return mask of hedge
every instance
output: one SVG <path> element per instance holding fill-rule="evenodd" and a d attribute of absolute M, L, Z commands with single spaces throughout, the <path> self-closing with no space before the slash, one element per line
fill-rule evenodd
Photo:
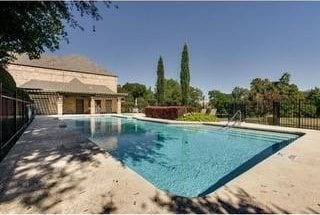
<path fill-rule="evenodd" d="M 149 106 L 145 108 L 145 113 L 146 117 L 157 118 L 165 119 L 169 119 L 174 120 L 182 116 L 186 113 L 187 113 L 187 108 L 184 106 Z"/>

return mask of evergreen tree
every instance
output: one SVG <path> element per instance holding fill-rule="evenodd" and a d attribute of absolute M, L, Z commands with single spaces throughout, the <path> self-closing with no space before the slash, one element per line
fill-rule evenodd
<path fill-rule="evenodd" d="M 158 105 L 163 105 L 164 103 L 164 95 L 165 89 L 164 84 L 165 86 L 164 73 L 164 67 L 162 58 L 161 55 L 158 61 L 157 70 L 157 78 L 156 89 L 156 93 L 157 101 Z"/>
<path fill-rule="evenodd" d="M 182 102 L 183 105 L 187 105 L 189 100 L 190 79 L 189 64 L 189 60 L 188 49 L 187 44 L 185 44 L 183 49 L 181 63 L 181 68 L 180 77 Z"/>

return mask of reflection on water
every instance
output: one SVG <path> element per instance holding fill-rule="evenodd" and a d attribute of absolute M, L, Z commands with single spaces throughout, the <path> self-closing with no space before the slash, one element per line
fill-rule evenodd
<path fill-rule="evenodd" d="M 147 128 L 140 124 L 138 124 L 136 120 L 123 120 L 122 118 L 108 117 L 100 118 L 102 117 L 90 117 L 86 118 L 70 118 L 64 119 L 69 128 L 77 130 L 100 147 L 113 155 L 122 162 L 126 159 L 130 158 L 134 161 L 139 161 L 143 159 L 153 162 L 150 156 L 155 153 L 153 149 L 157 149 L 161 146 L 160 142 L 165 142 L 165 138 L 160 132 L 150 132 L 151 128 Z"/>
<path fill-rule="evenodd" d="M 284 147 L 297 137 L 295 135 L 239 129 L 221 129 L 217 127 L 195 126 L 171 126 L 159 123 L 146 122 L 133 119 L 127 119 L 112 117 L 84 117 L 64 118 L 68 129 L 75 129 L 109 153 L 123 164 L 129 167 L 161 189 L 177 195 L 188 196 L 206 195 L 253 166 L 262 160 Z"/>
<path fill-rule="evenodd" d="M 113 151 L 117 149 L 118 137 L 119 134 L 121 134 L 121 120 L 119 119 L 115 119 L 116 123 L 111 124 L 109 123 L 103 122 L 100 120 L 96 120 L 98 119 L 93 117 L 91 118 L 90 119 L 90 138 L 89 138 L 91 141 L 96 143 L 101 148 L 109 152 Z M 105 135 L 108 134 L 110 135 Z"/>

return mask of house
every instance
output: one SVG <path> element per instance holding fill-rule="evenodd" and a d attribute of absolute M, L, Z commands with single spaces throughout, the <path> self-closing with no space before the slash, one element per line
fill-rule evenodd
<path fill-rule="evenodd" d="M 7 70 L 12 75 L 16 82 L 17 86 L 26 90 L 34 102 L 37 114 L 44 115 L 59 114 L 57 115 L 68 114 L 85 114 L 108 113 L 121 113 L 121 101 L 127 95 L 123 93 L 117 93 L 117 76 L 97 65 L 86 57 L 77 55 L 61 56 L 55 56 L 44 54 L 38 59 L 30 60 L 27 55 L 19 55 L 16 60 L 9 64 Z"/>

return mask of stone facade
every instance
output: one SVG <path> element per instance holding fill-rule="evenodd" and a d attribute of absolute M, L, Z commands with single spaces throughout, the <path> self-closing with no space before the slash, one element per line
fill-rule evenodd
<path fill-rule="evenodd" d="M 12 75 L 16 82 L 18 87 L 26 83 L 31 80 L 51 81 L 58 82 L 62 82 L 69 83 L 72 79 L 76 78 L 82 82 L 86 84 L 105 85 L 109 87 L 111 91 L 117 92 L 117 77 L 115 76 L 104 75 L 87 73 L 70 71 L 50 69 L 30 66 L 10 64 L 9 63 L 8 68 L 9 73 Z"/>
<path fill-rule="evenodd" d="M 112 92 L 112 96 L 109 92 L 104 95 L 99 92 L 99 94 L 86 93 L 64 92 L 49 92 L 45 90 L 36 93 L 29 91 L 30 96 L 34 100 L 36 108 L 36 113 L 45 115 L 56 114 L 60 115 L 63 114 L 78 114 L 117 113 L 121 113 L 121 100 L 124 96 L 120 94 L 117 94 L 117 76 L 106 74 L 98 74 L 57 69 L 38 67 L 25 65 L 9 64 L 7 70 L 14 78 L 18 87 L 20 87 L 31 81 L 44 81 L 64 83 L 68 84 L 72 80 L 76 79 L 84 84 L 105 86 L 109 88 Z"/>

